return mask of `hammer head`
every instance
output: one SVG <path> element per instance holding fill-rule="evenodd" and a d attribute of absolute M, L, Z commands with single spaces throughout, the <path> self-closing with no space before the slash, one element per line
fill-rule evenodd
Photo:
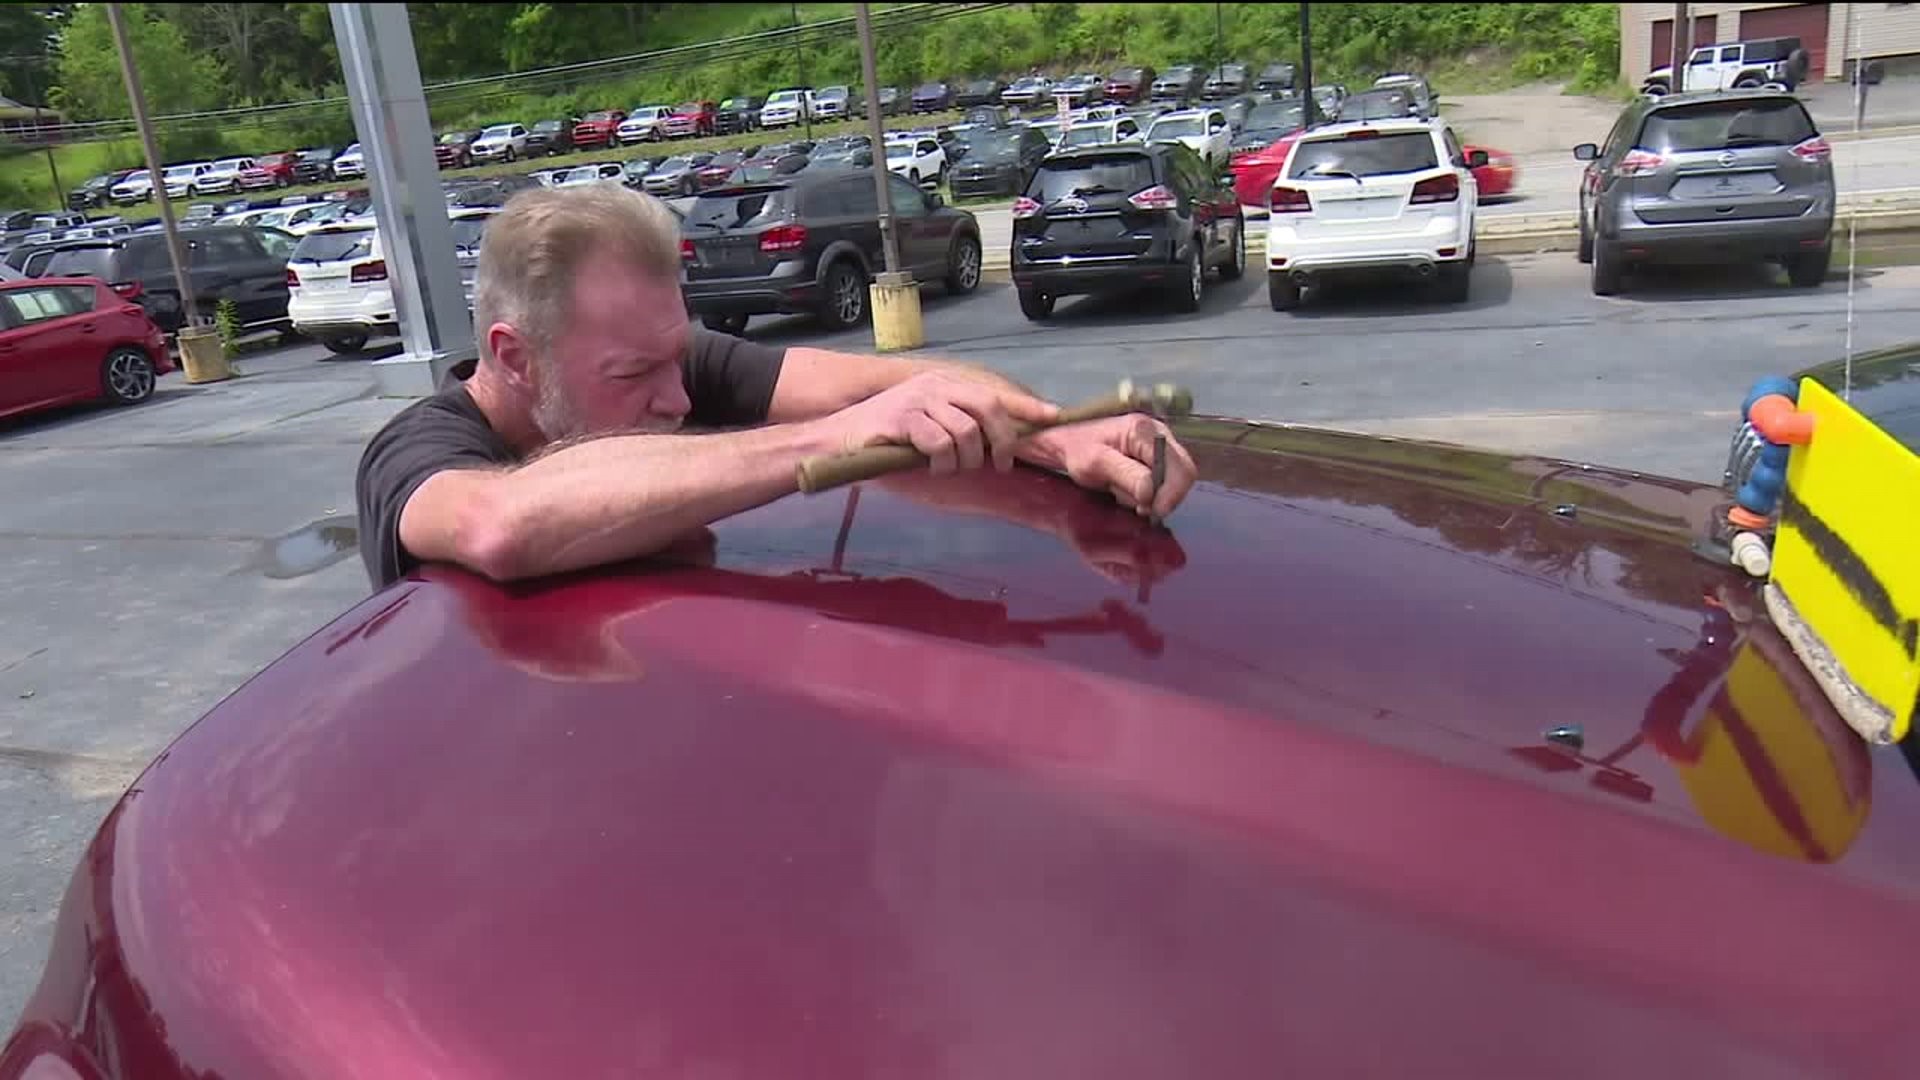
<path fill-rule="evenodd" d="M 1117 393 L 1122 399 L 1132 402 L 1135 408 L 1162 418 L 1179 418 L 1191 415 L 1193 403 L 1192 394 L 1185 388 L 1169 383 L 1155 384 L 1150 390 L 1136 384 L 1130 379 L 1122 379 Z"/>

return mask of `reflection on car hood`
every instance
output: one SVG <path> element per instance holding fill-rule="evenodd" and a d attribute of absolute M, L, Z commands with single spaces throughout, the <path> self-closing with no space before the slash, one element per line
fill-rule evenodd
<path fill-rule="evenodd" d="M 616 1076 L 672 1062 L 726 1075 L 869 1075 L 876 1062 L 943 1062 L 942 1075 L 994 1076 L 1023 1059 L 1056 1076 L 1329 1075 L 1352 1071 L 1356 1045 L 1385 1074 L 1693 1077 L 1739 1060 L 1743 1075 L 1901 1075 L 1909 1063 L 1911 957 L 1920 951 L 1920 787 L 1895 753 L 1872 758 L 1794 677 L 1747 584 L 1685 547 L 1718 502 L 1715 491 L 1558 461 L 1199 418 L 1179 427 L 1206 478 L 1164 531 L 1042 472 L 891 480 L 745 512 L 650 562 L 517 587 L 430 568 L 365 601 L 239 690 L 170 749 L 113 810 L 68 897 L 48 979 L 26 1018 L 141 1076 L 312 1074 Z"/>

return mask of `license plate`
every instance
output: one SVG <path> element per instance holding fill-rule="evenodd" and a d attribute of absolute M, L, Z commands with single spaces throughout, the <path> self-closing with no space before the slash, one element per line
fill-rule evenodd
<path fill-rule="evenodd" d="M 1405 197 L 1397 193 L 1383 196 L 1320 201 L 1315 208 L 1315 218 L 1324 221 L 1355 221 L 1384 219 L 1395 217 Z"/>
<path fill-rule="evenodd" d="M 1690 176 L 1679 179 L 1674 185 L 1673 193 L 1676 197 L 1705 198 L 1756 195 L 1776 191 L 1779 186 L 1771 172 L 1744 172 L 1702 176 Z"/>
<path fill-rule="evenodd" d="M 701 264 L 704 268 L 727 269 L 751 266 L 754 260 L 754 250 L 744 245 L 707 245 L 700 248 Z"/>
<path fill-rule="evenodd" d="M 317 293 L 343 292 L 350 285 L 346 278 L 309 278 L 302 280 L 301 284 L 304 289 Z"/>

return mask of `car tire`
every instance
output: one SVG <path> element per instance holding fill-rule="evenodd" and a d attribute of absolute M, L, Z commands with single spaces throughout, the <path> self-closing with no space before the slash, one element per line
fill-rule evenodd
<path fill-rule="evenodd" d="M 710 330 L 735 336 L 741 335 L 747 327 L 750 316 L 743 313 L 722 314 L 714 313 L 701 316 L 702 324 Z"/>
<path fill-rule="evenodd" d="M 103 387 L 106 399 L 116 405 L 131 405 L 144 401 L 153 394 L 156 376 L 152 359 L 145 351 L 135 347 L 125 346 L 110 351 L 104 360 L 102 369 Z"/>
<path fill-rule="evenodd" d="M 908 176 L 909 181 L 917 187 L 920 182 L 920 175 L 917 169 L 910 169 Z"/>
<path fill-rule="evenodd" d="M 1240 279 L 1244 275 L 1246 257 L 1245 232 L 1245 218 L 1240 218 L 1235 221 L 1233 247 L 1229 260 L 1219 268 L 1219 276 L 1224 281 L 1232 281 Z"/>
<path fill-rule="evenodd" d="M 1787 258 L 1784 263 L 1792 286 L 1802 288 L 1815 288 L 1825 282 L 1829 270 L 1832 252 L 1830 244 L 1816 250 L 1798 253 Z"/>
<path fill-rule="evenodd" d="M 358 334 L 338 335 L 325 338 L 321 343 L 332 353 L 339 355 L 348 355 L 360 353 L 365 349 L 368 341 L 368 334 Z"/>
<path fill-rule="evenodd" d="M 972 233 L 965 233 L 956 238 L 949 256 L 946 283 L 949 294 L 962 295 L 973 292 L 980 283 L 982 271 L 982 252 L 980 240 Z"/>
<path fill-rule="evenodd" d="M 1192 244 L 1186 263 L 1186 271 L 1181 280 L 1176 283 L 1170 295 L 1174 310 L 1181 313 L 1196 313 L 1200 308 L 1204 292 L 1205 269 L 1200 240 L 1196 238 Z"/>
<path fill-rule="evenodd" d="M 841 259 L 830 266 L 824 280 L 823 297 L 818 316 L 819 321 L 829 329 L 842 330 L 861 324 L 868 316 L 868 298 L 865 277 L 858 266 L 849 259 Z"/>
<path fill-rule="evenodd" d="M 1578 230 L 1577 261 L 1582 264 L 1591 264 L 1594 259 L 1594 239 L 1590 229 L 1586 212 L 1583 205 L 1579 213 Z"/>
<path fill-rule="evenodd" d="M 1269 272 L 1268 287 L 1270 306 L 1275 311 L 1294 311 L 1300 306 L 1302 293 L 1300 285 L 1288 274 L 1279 272 Z"/>
<path fill-rule="evenodd" d="M 505 152 L 505 162 L 512 163 L 516 161 L 516 153 L 512 147 L 508 147 Z M 468 165 L 472 164 L 469 160 Z"/>
<path fill-rule="evenodd" d="M 1591 292 L 1597 296 L 1611 296 L 1621 292 L 1624 275 L 1619 256 L 1614 248 L 1596 238 L 1593 247 L 1593 257 L 1591 265 Z"/>
<path fill-rule="evenodd" d="M 1054 296 L 1035 289 L 1019 289 L 1017 293 L 1020 307 L 1024 316 L 1031 321 L 1044 321 L 1052 316 L 1056 300 Z"/>

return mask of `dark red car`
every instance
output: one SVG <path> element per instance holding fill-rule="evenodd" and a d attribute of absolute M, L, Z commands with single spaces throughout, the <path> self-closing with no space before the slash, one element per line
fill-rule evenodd
<path fill-rule="evenodd" d="M 1156 77 L 1156 71 L 1150 67 L 1131 66 L 1116 69 L 1108 76 L 1103 88 L 1105 100 L 1112 102 L 1137 103 L 1147 98 Z"/>
<path fill-rule="evenodd" d="M 573 130 L 573 146 L 577 150 L 613 145 L 618 127 L 627 118 L 624 110 L 616 109 L 592 112 L 583 117 Z"/>
<path fill-rule="evenodd" d="M 480 130 L 460 130 L 444 132 L 437 138 L 435 146 L 435 156 L 438 167 L 444 169 L 465 167 L 472 164 L 471 145 L 480 135 Z"/>
<path fill-rule="evenodd" d="M 43 278 L 0 282 L 0 417 L 94 400 L 133 405 L 152 395 L 157 375 L 174 370 L 163 333 L 136 301 L 140 286 L 130 284 L 123 295 L 94 278 Z"/>
<path fill-rule="evenodd" d="M 712 135 L 715 130 L 718 112 L 717 102 L 709 101 L 690 101 L 677 106 L 664 122 L 664 131 L 668 137 L 673 138 Z"/>
<path fill-rule="evenodd" d="M 255 159 L 254 165 L 241 171 L 238 176 L 238 187 L 243 190 L 257 190 L 291 186 L 295 181 L 295 167 L 301 156 L 296 152 L 280 152 L 266 155 Z"/>
<path fill-rule="evenodd" d="M 1753 583 L 1688 548 L 1726 501 L 1717 489 L 1551 460 L 1212 418 L 1180 427 L 1205 478 L 1165 531 L 1040 470 L 897 478 L 743 513 L 635 565 L 509 587 L 431 567 L 366 600 L 241 687 L 169 748 L 108 814 L 64 898 L 45 974 L 0 1062 L 1 1078 L 562 1077 L 1497 1077 L 1906 1076 L 1912 1071 L 1912 970 L 1920 949 L 1920 786 L 1894 749 L 1877 758 L 1841 722 L 1768 622 Z"/>

